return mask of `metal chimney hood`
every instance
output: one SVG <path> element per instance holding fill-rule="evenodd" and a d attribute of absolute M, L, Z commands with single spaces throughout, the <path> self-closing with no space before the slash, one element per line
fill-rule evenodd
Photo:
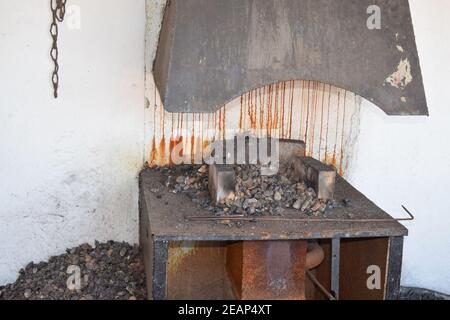
<path fill-rule="evenodd" d="M 353 92 L 371 101 L 389 115 L 428 115 L 428 111 L 408 0 L 169 0 L 166 8 L 153 72 L 165 109 L 171 112 L 214 112 L 226 103 L 252 89 L 280 81 L 293 80 L 314 80 L 334 85 Z M 370 22 L 381 21 L 381 28 L 374 27 Z"/>

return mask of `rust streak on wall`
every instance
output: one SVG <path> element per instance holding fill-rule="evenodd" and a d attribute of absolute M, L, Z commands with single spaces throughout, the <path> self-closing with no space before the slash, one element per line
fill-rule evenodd
<path fill-rule="evenodd" d="M 290 94 L 290 105 L 289 109 L 290 114 L 289 121 L 289 133 L 288 138 L 291 139 L 292 139 L 292 135 L 293 117 L 293 109 L 294 95 L 294 91 L 295 81 L 291 81 Z"/>
<path fill-rule="evenodd" d="M 273 84 L 249 91 L 221 108 L 217 112 L 209 114 L 168 113 L 161 104 L 155 106 L 150 116 L 153 120 L 148 137 L 151 142 L 148 163 L 152 166 L 174 165 L 173 153 L 177 145 L 182 144 L 178 155 L 193 162 L 203 155 L 213 141 L 233 138 L 237 134 L 248 133 L 259 137 L 270 136 L 277 138 L 297 139 L 305 141 L 306 145 L 305 154 L 335 166 L 340 174 L 344 175 L 348 165 L 346 152 L 351 152 L 354 130 L 352 117 L 359 112 L 358 100 L 356 95 L 331 85 L 312 81 L 289 81 Z"/>
<path fill-rule="evenodd" d="M 281 85 L 283 85 L 283 89 L 281 107 L 281 135 L 284 140 L 285 136 L 285 104 L 286 86 L 286 82 L 285 82 Z"/>
<path fill-rule="evenodd" d="M 324 113 L 324 109 L 325 91 L 325 84 L 323 84 L 322 97 L 321 103 L 320 122 L 320 128 L 319 147 L 319 159 L 321 159 L 321 149 L 322 145 L 323 127 L 324 123 L 323 121 Z"/>
<path fill-rule="evenodd" d="M 240 99 L 240 110 L 239 125 L 239 129 L 241 133 L 243 129 L 243 116 L 244 118 L 243 111 L 243 102 L 244 96 L 241 96 Z"/>
<path fill-rule="evenodd" d="M 345 125 L 346 105 L 347 91 L 345 91 L 344 94 L 343 111 L 341 137 L 341 150 L 340 155 L 341 153 L 340 159 L 339 170 L 339 174 L 342 176 L 344 172 L 343 171 L 343 167 L 344 147 L 344 139 Z"/>

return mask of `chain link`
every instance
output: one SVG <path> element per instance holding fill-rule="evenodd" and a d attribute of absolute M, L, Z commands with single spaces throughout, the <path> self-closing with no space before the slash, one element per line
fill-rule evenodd
<path fill-rule="evenodd" d="M 50 0 L 50 4 L 52 13 L 52 21 L 50 29 L 50 33 L 52 38 L 52 47 L 50 53 L 51 58 L 54 64 L 54 69 L 52 75 L 52 81 L 55 100 L 58 96 L 59 78 L 59 70 L 58 57 L 59 53 L 58 48 L 58 38 L 59 32 L 58 23 L 63 22 L 65 16 L 66 4 L 66 0 Z"/>

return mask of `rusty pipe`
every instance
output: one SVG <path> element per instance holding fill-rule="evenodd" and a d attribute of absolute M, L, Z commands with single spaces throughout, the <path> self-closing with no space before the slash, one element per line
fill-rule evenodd
<path fill-rule="evenodd" d="M 324 255 L 324 251 L 322 247 L 316 242 L 315 241 L 313 242 L 309 242 L 308 245 L 306 260 L 306 270 L 311 270 L 317 268 L 323 261 L 325 256 Z"/>
<path fill-rule="evenodd" d="M 316 287 L 330 300 L 337 300 L 331 293 L 327 291 L 327 290 L 317 279 L 311 271 L 307 270 L 306 273 L 309 278 Z"/>
<path fill-rule="evenodd" d="M 315 276 L 311 271 L 311 270 L 316 268 L 323 262 L 325 257 L 323 248 L 315 241 L 313 242 L 308 242 L 306 261 L 306 274 L 312 282 L 328 299 L 333 300 L 337 299 L 329 292 L 325 288 L 318 280 Z"/>

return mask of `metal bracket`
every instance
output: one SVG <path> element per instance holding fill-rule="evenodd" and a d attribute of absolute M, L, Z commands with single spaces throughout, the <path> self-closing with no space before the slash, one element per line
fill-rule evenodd
<path fill-rule="evenodd" d="M 340 271 L 340 239 L 338 238 L 333 238 L 332 241 L 331 264 L 331 291 L 336 300 L 339 300 L 339 293 Z"/>

